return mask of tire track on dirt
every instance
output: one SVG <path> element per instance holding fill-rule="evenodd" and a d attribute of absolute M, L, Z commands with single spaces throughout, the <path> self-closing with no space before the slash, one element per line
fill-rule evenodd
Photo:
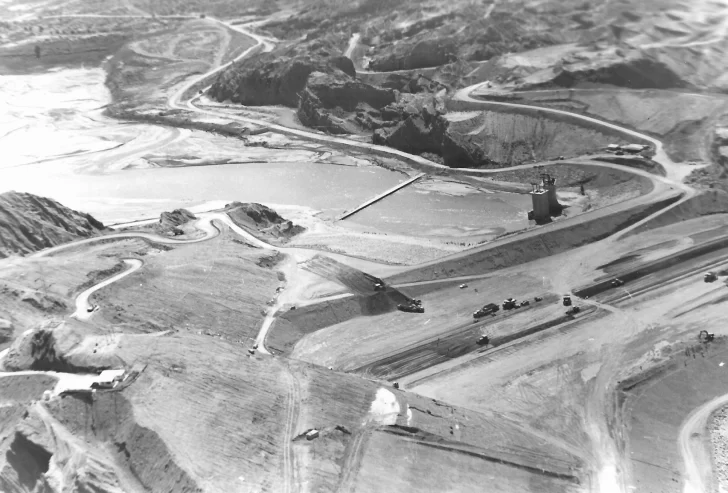
<path fill-rule="evenodd" d="M 290 368 L 286 366 L 288 385 L 289 389 L 287 399 L 286 416 L 282 447 L 283 451 L 283 493 L 292 493 L 299 490 L 298 483 L 296 476 L 295 459 L 293 451 L 293 440 L 300 410 L 300 393 L 299 382 Z"/>
<path fill-rule="evenodd" d="M 350 450 L 346 457 L 342 466 L 340 479 L 338 487 L 336 491 L 339 493 L 354 493 L 355 481 L 358 475 L 364 451 L 366 450 L 365 444 L 371 432 L 365 427 L 356 433 L 349 445 Z"/>

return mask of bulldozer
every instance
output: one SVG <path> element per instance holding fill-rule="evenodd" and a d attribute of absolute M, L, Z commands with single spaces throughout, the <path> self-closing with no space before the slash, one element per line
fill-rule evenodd
<path fill-rule="evenodd" d="M 710 333 L 706 330 L 701 330 L 698 337 L 700 342 L 709 342 L 713 341 L 715 337 L 715 333 Z"/>
<path fill-rule="evenodd" d="M 504 300 L 502 304 L 503 309 L 505 310 L 509 310 L 517 307 L 517 301 L 513 298 L 507 298 L 509 299 Z"/>
<path fill-rule="evenodd" d="M 564 313 L 568 316 L 572 316 L 578 314 L 581 310 L 579 306 L 572 306 L 572 307 Z"/>

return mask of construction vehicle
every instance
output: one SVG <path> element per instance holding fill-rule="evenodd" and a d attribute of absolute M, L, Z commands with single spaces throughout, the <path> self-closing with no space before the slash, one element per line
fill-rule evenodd
<path fill-rule="evenodd" d="M 499 309 L 498 305 L 494 303 L 490 303 L 485 305 L 481 308 L 473 313 L 473 319 L 477 319 L 490 314 L 495 314 Z"/>
<path fill-rule="evenodd" d="M 488 335 L 483 335 L 476 341 L 478 345 L 488 345 L 490 340 Z"/>
<path fill-rule="evenodd" d="M 704 275 L 704 282 L 709 283 L 713 282 L 717 280 L 717 275 L 713 272 L 709 272 Z"/>
<path fill-rule="evenodd" d="M 611 286 L 614 287 L 618 287 L 624 285 L 624 281 L 623 281 L 620 279 L 616 278 L 611 281 Z"/>
<path fill-rule="evenodd" d="M 564 313 L 568 316 L 572 316 L 580 312 L 580 307 L 576 306 L 572 306 L 571 308 Z"/>
<path fill-rule="evenodd" d="M 458 287 L 461 289 L 464 289 L 468 287 L 468 285 L 466 284 L 462 284 Z"/>
<path fill-rule="evenodd" d="M 521 301 L 519 305 L 521 307 L 529 306 L 530 304 L 531 303 L 527 300 L 523 300 L 525 301 Z"/>
<path fill-rule="evenodd" d="M 570 295 L 564 295 L 563 298 L 563 305 L 566 306 L 571 306 L 572 304 L 571 298 Z"/>
<path fill-rule="evenodd" d="M 415 313 L 424 313 L 424 308 L 418 303 L 411 302 L 407 304 L 398 304 L 397 309 L 404 312 Z"/>
<path fill-rule="evenodd" d="M 517 302 L 514 298 L 509 298 L 505 300 L 504 299 L 502 306 L 504 310 L 509 310 L 515 308 L 516 308 Z"/>
<path fill-rule="evenodd" d="M 378 282 L 374 284 L 374 290 L 377 291 L 383 291 L 387 288 L 386 287 L 383 282 Z"/>
<path fill-rule="evenodd" d="M 710 342 L 714 340 L 715 334 L 713 333 L 709 333 L 709 332 L 705 330 L 701 330 L 699 334 L 699 340 L 702 342 Z"/>
<path fill-rule="evenodd" d="M 535 302 L 539 302 L 543 300 L 543 298 L 539 296 L 536 296 L 534 299 Z"/>

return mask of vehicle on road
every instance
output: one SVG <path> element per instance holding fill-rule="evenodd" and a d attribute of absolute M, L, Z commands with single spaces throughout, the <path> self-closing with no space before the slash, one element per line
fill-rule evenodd
<path fill-rule="evenodd" d="M 614 287 L 618 287 L 624 285 L 624 281 L 620 279 L 616 278 L 611 281 L 611 286 Z"/>
<path fill-rule="evenodd" d="M 517 302 L 514 298 L 509 298 L 505 300 L 504 300 L 502 304 L 503 309 L 505 310 L 509 310 L 515 308 L 516 308 Z"/>
<path fill-rule="evenodd" d="M 483 335 L 476 341 L 478 345 L 488 345 L 490 340 L 488 335 Z"/>
<path fill-rule="evenodd" d="M 563 298 L 563 305 L 566 306 L 570 306 L 572 305 L 572 301 L 570 295 L 564 295 Z"/>
<path fill-rule="evenodd" d="M 713 282 L 717 280 L 717 275 L 714 273 L 716 272 L 709 272 L 704 275 L 704 282 L 709 283 Z"/>
<path fill-rule="evenodd" d="M 521 301 L 519 306 L 522 307 L 529 306 L 530 304 L 531 303 L 527 300 L 523 300 L 525 301 Z"/>
<path fill-rule="evenodd" d="M 624 151 L 619 150 L 621 151 L 616 151 L 615 154 L 620 156 L 625 154 Z"/>
<path fill-rule="evenodd" d="M 579 306 L 573 306 L 568 310 L 567 310 L 565 314 L 568 316 L 572 316 L 579 313 L 581 310 Z"/>
<path fill-rule="evenodd" d="M 461 289 L 464 289 L 468 287 L 468 285 L 466 284 L 462 284 L 458 287 Z"/>
<path fill-rule="evenodd" d="M 96 305 L 89 305 L 88 309 L 87 307 L 87 312 L 89 312 L 90 313 L 95 311 L 97 307 Z"/>
<path fill-rule="evenodd" d="M 539 296 L 536 296 L 534 299 L 535 302 L 539 302 L 543 300 L 543 298 Z"/>
<path fill-rule="evenodd" d="M 473 313 L 473 318 L 476 319 L 483 317 L 490 314 L 495 314 L 499 310 L 499 306 L 494 303 L 490 303 L 485 305 L 481 308 Z"/>
<path fill-rule="evenodd" d="M 382 282 L 378 282 L 374 284 L 374 290 L 377 291 L 384 291 L 386 288 L 385 284 Z"/>
<path fill-rule="evenodd" d="M 559 156 L 555 159 L 558 160 L 563 160 L 566 158 L 563 156 Z"/>

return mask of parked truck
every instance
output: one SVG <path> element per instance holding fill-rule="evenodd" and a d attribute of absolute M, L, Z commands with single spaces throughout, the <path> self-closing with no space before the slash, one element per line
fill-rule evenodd
<path fill-rule="evenodd" d="M 478 319 L 488 315 L 496 313 L 499 309 L 498 305 L 494 303 L 490 303 L 485 305 L 481 308 L 473 313 L 473 318 Z"/>

